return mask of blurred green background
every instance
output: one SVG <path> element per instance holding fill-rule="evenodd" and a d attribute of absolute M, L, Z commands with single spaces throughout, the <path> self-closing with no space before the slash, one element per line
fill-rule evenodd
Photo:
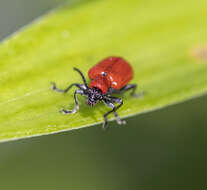
<path fill-rule="evenodd" d="M 106 132 L 102 131 L 101 125 L 53 135 L 39 137 L 0 144 L 0 189 L 4 190 L 11 189 L 31 190 L 36 189 L 52 190 L 59 189 L 83 189 L 87 190 L 98 189 L 148 189 L 206 189 L 206 185 L 207 153 L 206 151 L 207 141 L 206 116 L 207 96 L 176 105 L 158 111 L 137 116 L 132 118 L 127 118 L 127 126 L 119 126 L 114 122 L 110 123 L 111 129 Z M 20 27 L 29 23 L 34 19 L 43 14 L 60 3 L 60 1 L 54 0 L 14 0 L 12 1 L 0 0 L 0 40 L 14 32 Z"/>

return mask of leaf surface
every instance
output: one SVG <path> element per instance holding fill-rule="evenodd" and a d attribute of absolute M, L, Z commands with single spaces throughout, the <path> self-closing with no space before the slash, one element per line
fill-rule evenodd
<path fill-rule="evenodd" d="M 80 3 L 75 6 L 66 6 L 59 9 L 42 18 L 3 42 L 0 46 L 0 107 L 1 111 L 0 120 L 0 140 L 7 140 L 46 134 L 88 126 L 102 122 L 102 116 L 108 109 L 101 103 L 92 108 L 86 105 L 84 97 L 78 97 L 80 104 L 80 111 L 73 115 L 61 115 L 58 110 L 62 108 L 70 109 L 74 108 L 73 89 L 67 94 L 60 94 L 53 92 L 50 88 L 50 82 L 54 80 L 61 89 L 75 82 L 81 82 L 80 76 L 73 71 L 73 67 L 79 68 L 87 76 L 88 69 L 105 57 L 114 55 L 123 57 L 129 61 L 134 69 L 135 76 L 131 83 L 137 83 L 140 91 L 147 91 L 142 99 L 131 98 L 127 92 L 123 97 L 124 105 L 117 113 L 122 117 L 143 113 L 183 101 L 207 93 L 207 52 L 204 47 L 207 42 L 206 10 L 207 1 L 199 0 L 193 3 L 186 0 L 164 1 L 143 0 L 139 1 L 135 0 L 105 0 L 103 1 L 91 1 Z"/>

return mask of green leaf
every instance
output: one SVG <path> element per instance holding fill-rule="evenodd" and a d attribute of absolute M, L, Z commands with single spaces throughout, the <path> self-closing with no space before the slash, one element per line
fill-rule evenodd
<path fill-rule="evenodd" d="M 14 35 L 0 45 L 0 107 L 1 111 L 0 120 L 0 140 L 14 139 L 56 132 L 94 125 L 103 121 L 103 114 L 109 109 L 101 103 L 92 108 L 86 105 L 84 97 L 78 97 L 80 102 L 80 111 L 73 115 L 63 115 L 59 113 L 59 109 L 64 108 L 70 109 L 74 108 L 73 89 L 67 94 L 60 94 L 53 92 L 50 88 L 50 82 L 54 80 L 61 89 L 74 82 L 81 82 L 80 76 L 73 71 L 73 67 L 79 68 L 87 76 L 88 69 L 105 57 L 113 55 L 122 56 L 130 62 L 134 69 L 135 76 L 131 83 L 137 83 L 140 91 L 147 91 L 142 99 L 131 98 L 127 92 L 123 97 L 124 105 L 118 112 L 121 117 L 125 117 L 150 111 L 186 100 L 203 94 L 207 92 L 207 62 L 205 45 L 207 41 L 206 11 L 207 1 L 199 0 L 192 2 L 185 0 L 165 1 L 143 0 L 139 1 L 135 0 L 106 0 L 102 1 L 91 1 L 80 3 L 75 6 L 65 6 L 42 18 L 25 29 Z"/>

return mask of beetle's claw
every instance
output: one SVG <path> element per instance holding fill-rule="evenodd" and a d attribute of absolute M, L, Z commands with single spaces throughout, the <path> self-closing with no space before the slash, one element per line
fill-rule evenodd
<path fill-rule="evenodd" d="M 56 86 L 55 82 L 51 82 L 51 86 L 52 90 L 56 90 L 57 89 Z"/>
<path fill-rule="evenodd" d="M 55 82 L 51 82 L 51 89 L 59 93 L 65 93 L 65 91 L 57 88 L 56 85 L 56 83 Z"/>
<path fill-rule="evenodd" d="M 103 130 L 107 130 L 109 128 L 107 124 L 108 123 L 104 121 L 102 126 Z"/>
<path fill-rule="evenodd" d="M 124 120 L 119 120 L 116 122 L 120 125 L 125 125 L 126 123 L 126 121 Z"/>
<path fill-rule="evenodd" d="M 74 110 L 68 110 L 62 109 L 59 111 L 63 114 L 71 114 L 75 113 Z"/>

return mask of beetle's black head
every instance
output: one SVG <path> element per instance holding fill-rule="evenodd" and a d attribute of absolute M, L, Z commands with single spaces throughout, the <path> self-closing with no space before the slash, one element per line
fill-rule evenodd
<path fill-rule="evenodd" d="M 103 99 L 103 96 L 101 90 L 98 89 L 98 88 L 92 87 L 94 88 L 88 88 L 87 93 L 87 98 L 86 103 L 92 107 L 101 100 Z"/>

